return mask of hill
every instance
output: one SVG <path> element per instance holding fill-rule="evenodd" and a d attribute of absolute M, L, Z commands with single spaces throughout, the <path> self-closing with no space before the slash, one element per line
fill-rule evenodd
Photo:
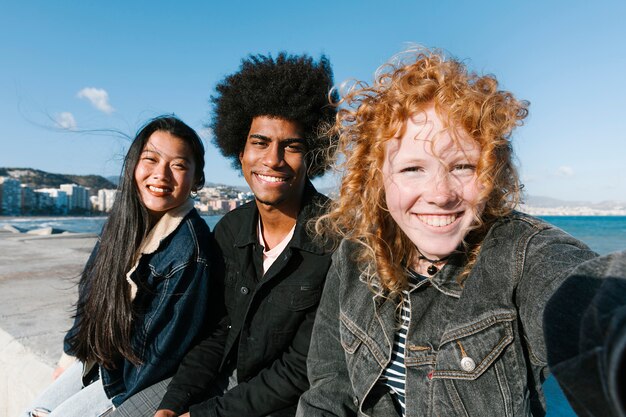
<path fill-rule="evenodd" d="M 81 186 L 90 188 L 92 193 L 96 192 L 99 189 L 117 189 L 116 185 L 102 176 L 94 175 L 78 175 L 50 173 L 32 168 L 20 168 L 0 167 L 0 176 L 9 176 L 13 178 L 18 179 L 21 183 L 33 188 L 57 188 L 63 184 L 76 184 Z"/>

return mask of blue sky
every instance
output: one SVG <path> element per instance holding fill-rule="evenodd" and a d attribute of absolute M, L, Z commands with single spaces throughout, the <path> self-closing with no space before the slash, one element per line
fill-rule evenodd
<path fill-rule="evenodd" d="M 163 113 L 174 113 L 201 132 L 210 115 L 208 100 L 217 81 L 238 68 L 241 58 L 251 53 L 306 52 L 316 57 L 325 53 L 332 61 L 336 84 L 351 78 L 370 81 L 376 68 L 411 42 L 445 49 L 479 72 L 496 74 L 503 88 L 531 102 L 529 119 L 513 136 L 520 169 L 527 194 L 570 200 L 626 200 L 626 137 L 623 126 L 626 92 L 626 4 L 622 1 L 384 1 L 249 2 L 232 0 L 220 2 L 198 1 L 164 2 L 156 0 L 91 2 L 6 0 L 0 15 L 0 114 L 3 130 L 0 136 L 0 166 L 30 167 L 56 173 L 118 175 L 129 140 L 111 133 L 116 130 L 131 136 L 145 120 Z M 207 180 L 240 186 L 245 181 L 207 141 Z M 328 176 L 316 183 L 324 187 L 334 183 Z M 75 128 L 73 132 L 64 131 L 59 125 Z"/>

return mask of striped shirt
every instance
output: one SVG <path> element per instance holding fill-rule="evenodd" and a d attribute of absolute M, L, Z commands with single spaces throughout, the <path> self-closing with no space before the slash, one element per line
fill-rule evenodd
<path fill-rule="evenodd" d="M 388 386 L 391 394 L 403 417 L 406 415 L 405 398 L 405 391 L 406 369 L 404 361 L 405 355 L 405 345 L 411 317 L 411 304 L 409 295 L 418 285 L 423 280 L 428 278 L 419 275 L 409 270 L 408 281 L 409 279 L 409 288 L 403 291 L 403 300 L 401 310 L 401 322 L 399 327 L 394 336 L 394 342 L 390 361 L 378 381 Z"/>

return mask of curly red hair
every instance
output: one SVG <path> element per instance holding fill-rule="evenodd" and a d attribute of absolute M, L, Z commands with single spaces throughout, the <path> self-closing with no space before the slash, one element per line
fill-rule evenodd
<path fill-rule="evenodd" d="M 316 222 L 317 233 L 329 233 L 361 243 L 361 250 L 355 254 L 369 280 L 376 274 L 378 286 L 391 296 L 398 295 L 407 286 L 405 268 L 416 255 L 416 247 L 399 228 L 391 217 L 386 207 L 382 171 L 386 141 L 396 137 L 404 128 L 408 118 L 432 105 L 448 124 L 464 129 L 480 148 L 480 156 L 476 169 L 477 179 L 482 186 L 480 201 L 485 204 L 477 226 L 472 233 L 478 236 L 469 247 L 468 261 L 461 279 L 468 274 L 476 259 L 483 233 L 492 221 L 510 213 L 519 201 L 520 187 L 519 178 L 514 165 L 510 137 L 513 130 L 528 114 L 528 102 L 518 100 L 509 92 L 499 90 L 496 78 L 490 74 L 482 76 L 468 71 L 465 65 L 439 51 L 421 48 L 406 51 L 378 70 L 372 86 L 358 81 L 344 91 L 334 130 L 339 137 L 335 156 L 344 161 L 337 166 L 343 173 L 339 197 L 332 203 L 331 210 Z"/>

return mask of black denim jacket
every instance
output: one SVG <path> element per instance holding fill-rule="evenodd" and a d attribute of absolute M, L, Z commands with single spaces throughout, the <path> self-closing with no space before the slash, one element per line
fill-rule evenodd
<path fill-rule="evenodd" d="M 263 277 L 258 281 L 253 258 L 258 242 L 257 232 L 258 212 L 254 201 L 228 213 L 215 227 L 215 236 L 225 261 L 224 289 L 227 314 L 216 332 L 198 345 L 188 354 L 171 383 L 159 408 L 182 412 L 191 404 L 201 401 L 217 378 L 222 378 L 236 366 L 238 385 L 223 395 L 189 407 L 193 416 L 271 416 L 294 415 L 299 395 L 307 389 L 306 362 L 313 323 L 331 258 L 330 251 L 314 242 L 306 229 L 307 222 L 318 215 L 328 200 L 308 183 L 304 191 L 304 199 L 292 240 Z"/>
<path fill-rule="evenodd" d="M 548 299 L 572 268 L 595 255 L 585 245 L 558 229 L 530 216 L 515 213 L 493 225 L 485 238 L 477 261 L 462 287 L 456 281 L 462 269 L 462 258 L 451 259 L 431 280 L 432 287 L 425 289 L 438 292 L 431 305 L 421 305 L 417 292 L 411 293 L 412 316 L 405 349 L 407 416 L 491 416 L 508 417 L 546 414 L 541 385 L 546 375 L 546 353 L 542 325 L 543 309 Z M 368 286 L 352 256 L 356 243 L 343 242 L 335 253 L 314 327 L 308 362 L 310 390 L 304 393 L 299 404 L 297 416 L 398 416 L 388 389 L 377 383 L 382 372 L 390 360 L 394 335 L 397 327 L 397 303 L 374 293 Z"/>

